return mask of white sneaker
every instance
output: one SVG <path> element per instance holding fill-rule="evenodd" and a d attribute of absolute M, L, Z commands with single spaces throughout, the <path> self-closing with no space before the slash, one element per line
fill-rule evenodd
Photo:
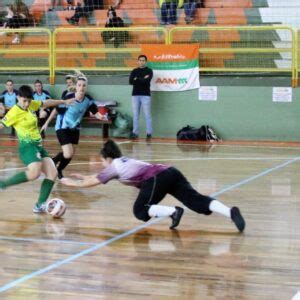
<path fill-rule="evenodd" d="M 39 206 L 36 204 L 33 209 L 33 212 L 37 214 L 41 214 L 46 213 L 46 204 L 42 204 Z"/>
<path fill-rule="evenodd" d="M 15 37 L 12 41 L 12 44 L 19 44 L 20 42 L 20 38 L 19 37 Z"/>

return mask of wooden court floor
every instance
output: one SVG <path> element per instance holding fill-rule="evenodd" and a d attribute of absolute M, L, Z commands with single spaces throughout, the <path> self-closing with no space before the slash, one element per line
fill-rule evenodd
<path fill-rule="evenodd" d="M 246 231 L 239 235 L 230 220 L 217 215 L 205 216 L 186 210 L 178 229 L 174 231 L 169 230 L 170 219 L 155 219 L 145 224 L 135 219 L 132 212 L 132 206 L 138 191 L 134 188 L 121 185 L 117 181 L 90 189 L 75 189 L 56 184 L 52 196 L 62 198 L 68 205 L 65 218 L 56 220 L 48 216 L 40 216 L 32 213 L 32 207 L 37 198 L 41 178 L 35 182 L 23 184 L 0 192 L 0 299 L 245 299 L 290 299 L 300 291 L 300 144 L 242 143 L 210 145 L 198 144 L 178 144 L 174 141 L 153 140 L 150 144 L 142 140 L 133 143 L 127 140 L 120 140 L 120 145 L 125 155 L 153 162 L 170 164 L 180 169 L 201 193 L 212 195 L 230 206 L 239 206 L 246 219 Z M 71 164 L 64 175 L 74 172 L 93 173 L 99 169 L 98 154 L 102 141 L 97 138 L 84 137 Z M 12 175 L 23 167 L 17 156 L 16 142 L 1 134 L 0 139 L 0 179 Z M 55 154 L 59 148 L 54 137 L 49 137 L 45 144 L 50 153 Z M 168 197 L 161 203 L 181 205 L 174 199 Z"/>

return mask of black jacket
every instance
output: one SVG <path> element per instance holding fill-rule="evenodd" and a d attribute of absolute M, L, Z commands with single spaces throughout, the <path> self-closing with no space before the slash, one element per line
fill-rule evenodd
<path fill-rule="evenodd" d="M 135 96 L 149 96 L 151 95 L 150 88 L 150 83 L 153 76 L 153 70 L 147 67 L 143 67 L 145 68 L 139 68 L 133 69 L 130 75 L 129 80 L 129 84 L 133 85 L 132 95 Z M 145 79 L 145 75 L 149 75 L 149 77 Z"/>

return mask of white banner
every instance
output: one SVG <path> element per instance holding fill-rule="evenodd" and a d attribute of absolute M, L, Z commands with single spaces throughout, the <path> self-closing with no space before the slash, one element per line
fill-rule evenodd
<path fill-rule="evenodd" d="M 153 70 L 153 78 L 151 82 L 151 91 L 183 91 L 193 89 L 197 89 L 200 87 L 199 76 L 199 68 L 180 70 Z"/>
<path fill-rule="evenodd" d="M 160 45 L 154 44 L 156 45 L 142 45 L 142 51 L 148 58 L 148 65 L 153 71 L 153 77 L 151 81 L 151 91 L 183 91 L 193 89 L 198 89 L 200 85 L 199 78 L 199 44 L 188 44 Z"/>

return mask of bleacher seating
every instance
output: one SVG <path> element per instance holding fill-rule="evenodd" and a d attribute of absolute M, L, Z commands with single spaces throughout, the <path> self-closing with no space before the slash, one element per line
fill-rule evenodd
<path fill-rule="evenodd" d="M 278 0 L 205 0 L 205 8 L 197 9 L 193 24 L 202 25 L 212 24 L 223 25 L 242 25 L 273 24 L 284 24 L 299 27 L 300 1 L 296 0 L 288 0 L 284 1 Z M 127 24 L 134 25 L 160 25 L 160 9 L 157 0 L 149 0 L 145 1 L 135 0 L 123 0 L 119 6 L 118 14 L 124 19 Z M 63 26 L 69 26 L 65 19 L 74 13 L 63 9 L 67 7 L 67 1 L 63 0 L 63 6 L 53 11 L 48 11 L 51 4 L 51 0 L 23 0 L 30 8 L 31 13 L 33 14 L 38 25 L 50 27 Z M 106 19 L 106 9 L 102 10 L 96 10 L 89 16 L 88 20 L 83 21 L 83 26 L 88 24 L 100 26 L 104 24 Z M 178 20 L 180 25 L 185 24 L 183 8 L 178 9 Z M 106 8 L 113 4 L 114 0 L 106 0 L 104 3 Z M 0 5 L 0 9 L 4 7 L 4 2 Z"/>
<path fill-rule="evenodd" d="M 285 24 L 298 28 L 300 23 L 300 0 L 238 0 L 204 0 L 205 8 L 197 9 L 193 24 L 202 26 L 209 25 L 258 25 Z M 142 1 L 138 0 L 123 0 L 117 9 L 117 13 L 125 22 L 129 26 L 160 26 L 160 9 L 157 0 Z M 234 30 L 229 34 L 219 33 L 215 31 L 209 32 L 187 32 L 178 33 L 174 38 L 174 43 L 198 42 L 202 48 L 232 48 L 245 47 L 244 37 L 245 32 Z M 135 64 L 134 55 L 127 53 L 109 53 L 85 54 L 77 53 L 76 57 L 60 55 L 57 56 L 57 65 L 66 64 L 75 68 L 83 65 L 92 67 L 99 66 L 110 66 L 112 61 L 115 66 L 130 66 Z M 53 29 L 59 27 L 73 27 L 65 20 L 75 12 L 62 9 L 67 6 L 67 1 L 63 2 L 63 7 L 59 7 L 53 11 L 49 11 L 51 0 L 24 0 L 25 4 L 30 5 L 30 9 L 36 20 L 37 26 L 46 27 Z M 246 59 L 244 55 L 239 55 L 228 52 L 224 54 L 201 54 L 200 66 L 228 66 L 232 67 L 250 64 L 259 64 L 256 55 L 248 55 Z M 58 46 L 62 48 L 87 47 L 105 47 L 100 34 L 76 32 L 71 35 L 63 34 L 58 37 Z M 258 44 L 267 47 L 276 47 L 285 39 L 274 30 L 274 32 L 262 33 L 252 33 L 251 38 L 247 40 L 247 46 Z M 157 33 L 137 33 L 132 33 L 132 40 L 120 47 L 136 47 L 140 44 L 161 42 Z M 94 10 L 88 17 L 80 20 L 79 26 L 104 26 L 106 19 L 106 9 L 102 10 Z M 275 53 L 265 58 L 265 65 L 270 66 L 281 64 L 279 55 Z M 23 40 L 23 46 L 25 41 L 28 45 L 32 44 L 36 46 L 40 43 L 37 37 L 32 36 Z M 183 7 L 178 12 L 178 25 L 185 26 Z M 7 36 L 0 36 L 0 43 L 9 44 Z M 104 1 L 106 8 L 113 4 L 115 0 L 108 0 Z M 13 55 L 0 56 L 0 63 L 4 59 Z M 8 45 L 13 49 L 21 45 Z"/>
<path fill-rule="evenodd" d="M 298 25 L 299 21 L 295 20 L 299 17 L 300 2 L 296 0 L 281 1 L 279 0 L 241 0 L 237 1 L 233 0 L 205 0 L 205 8 L 197 9 L 195 17 L 194 24 L 204 25 L 208 24 L 229 25 L 238 25 L 272 23 L 281 23 L 290 24 L 292 20 L 293 25 Z M 125 20 L 127 24 L 138 25 L 159 25 L 160 17 L 160 9 L 156 0 L 149 0 L 145 1 L 135 0 L 123 0 L 119 7 L 119 14 Z M 66 0 L 63 7 L 58 7 L 56 10 L 49 12 L 50 4 L 50 0 L 36 0 L 32 1 L 28 0 L 23 2 L 28 4 L 38 24 L 42 26 L 54 27 L 59 26 L 68 26 L 67 22 L 65 22 L 65 18 L 73 14 L 72 11 L 63 10 L 67 5 Z M 83 25 L 90 24 L 98 26 L 105 23 L 106 15 L 105 10 L 96 10 Z M 179 24 L 185 24 L 183 9 L 178 9 L 178 17 Z M 106 8 L 115 2 L 108 0 L 104 2 Z M 286 13 L 281 12 L 286 11 Z"/>

